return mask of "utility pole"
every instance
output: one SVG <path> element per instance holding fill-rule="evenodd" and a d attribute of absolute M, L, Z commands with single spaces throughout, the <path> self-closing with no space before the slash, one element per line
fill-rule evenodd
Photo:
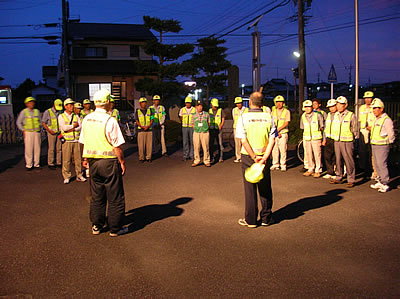
<path fill-rule="evenodd" d="M 71 97 L 70 74 L 69 55 L 68 34 L 69 12 L 69 4 L 66 0 L 62 0 L 62 54 L 63 64 L 64 82 L 66 95 L 67 97 Z"/>
<path fill-rule="evenodd" d="M 306 98 L 307 96 L 307 92 L 306 65 L 305 49 L 304 26 L 304 14 L 303 16 L 304 11 L 303 0 L 298 0 L 298 33 L 299 37 L 298 41 L 299 45 L 299 51 L 300 55 L 299 60 L 299 101 L 300 105 Z"/>
<path fill-rule="evenodd" d="M 359 119 L 359 100 L 358 96 L 359 90 L 359 47 L 358 16 L 358 0 L 355 0 L 355 65 L 356 63 L 355 70 L 355 115 L 357 120 Z M 357 130 L 357 134 L 356 138 L 359 138 L 359 123 L 358 121 L 356 122 Z"/>
<path fill-rule="evenodd" d="M 261 34 L 262 33 L 258 32 L 257 27 L 258 23 L 264 15 L 262 15 L 256 19 L 247 29 L 249 30 L 250 28 L 254 27 L 255 31 L 252 34 L 253 47 L 252 60 L 252 71 L 253 91 L 259 91 L 260 89 L 260 73 L 261 69 L 260 56 L 260 40 Z"/>
<path fill-rule="evenodd" d="M 349 85 L 353 84 L 352 83 L 352 74 L 351 76 L 353 67 L 351 64 L 349 67 Z"/>

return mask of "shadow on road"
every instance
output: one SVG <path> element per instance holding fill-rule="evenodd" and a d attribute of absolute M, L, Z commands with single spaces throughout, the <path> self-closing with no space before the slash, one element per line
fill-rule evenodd
<path fill-rule="evenodd" d="M 5 160 L 0 162 L 0 173 L 4 172 L 5 171 L 10 168 L 14 167 L 16 165 L 23 159 L 24 155 L 25 154 L 16 154 L 13 158 Z"/>
<path fill-rule="evenodd" d="M 344 197 L 339 195 L 347 191 L 343 189 L 336 189 L 334 190 L 330 190 L 326 192 L 322 195 L 310 197 L 303 198 L 280 209 L 273 213 L 274 224 L 276 224 L 286 220 L 292 220 L 304 215 L 307 211 L 324 207 L 330 205 L 339 201 Z"/>
<path fill-rule="evenodd" d="M 167 204 L 159 204 L 149 205 L 130 210 L 126 212 L 125 219 L 125 225 L 129 227 L 129 232 L 134 232 L 144 228 L 145 226 L 154 222 L 162 220 L 169 217 L 173 217 L 180 216 L 185 210 L 177 206 L 181 205 L 186 204 L 194 199 L 190 197 L 182 197 L 172 201 Z"/>

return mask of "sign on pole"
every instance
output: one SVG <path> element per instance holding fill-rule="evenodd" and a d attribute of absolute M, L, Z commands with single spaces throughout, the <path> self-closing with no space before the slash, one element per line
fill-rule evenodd
<path fill-rule="evenodd" d="M 331 98 L 333 98 L 333 83 L 336 83 L 337 81 L 337 77 L 335 69 L 333 64 L 332 63 L 328 76 L 328 82 L 331 83 Z"/>

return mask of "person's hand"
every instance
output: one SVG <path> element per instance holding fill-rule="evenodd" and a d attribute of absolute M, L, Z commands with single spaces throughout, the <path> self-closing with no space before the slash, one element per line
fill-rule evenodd
<path fill-rule="evenodd" d="M 278 138 L 281 138 L 282 136 L 282 134 L 280 133 L 278 133 Z"/>
<path fill-rule="evenodd" d="M 56 132 L 52 131 L 54 130 L 48 129 L 48 133 L 52 135 L 56 135 Z"/>
<path fill-rule="evenodd" d="M 220 132 L 222 130 L 222 126 L 220 124 L 219 128 Z"/>
<path fill-rule="evenodd" d="M 73 124 L 73 128 L 77 128 L 79 125 L 77 122 Z"/>
<path fill-rule="evenodd" d="M 122 175 L 124 175 L 126 171 L 125 163 L 124 160 L 121 164 L 120 162 L 122 173 Z"/>
<path fill-rule="evenodd" d="M 89 164 L 87 160 L 83 160 L 82 162 L 82 166 L 87 169 L 89 168 Z"/>
<path fill-rule="evenodd" d="M 322 146 L 326 146 L 326 140 L 323 140 L 322 142 Z"/>
<path fill-rule="evenodd" d="M 371 126 L 367 126 L 366 129 L 369 131 L 371 131 L 372 127 Z"/>
<path fill-rule="evenodd" d="M 256 156 L 254 160 L 256 164 L 257 163 L 263 164 L 266 163 L 262 161 L 262 157 L 260 156 Z"/>

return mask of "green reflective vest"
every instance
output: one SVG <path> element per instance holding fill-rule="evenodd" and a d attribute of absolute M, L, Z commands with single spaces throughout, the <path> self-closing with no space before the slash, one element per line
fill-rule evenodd
<path fill-rule="evenodd" d="M 341 123 L 340 118 L 340 113 L 336 111 L 334 118 L 332 122 L 331 133 L 331 138 L 335 140 L 335 141 L 339 141 L 350 142 L 354 140 L 354 137 L 352 132 L 351 131 L 351 121 L 353 114 L 353 112 L 348 111 L 348 112 Z"/>
<path fill-rule="evenodd" d="M 110 114 L 110 115 L 116 119 L 118 122 L 120 119 L 119 111 L 117 109 L 113 109 Z"/>
<path fill-rule="evenodd" d="M 361 106 L 359 110 L 359 115 L 360 127 L 361 129 L 365 129 L 367 125 L 368 122 L 371 126 L 375 119 L 375 117 L 372 111 L 372 107 L 367 108 L 367 107 L 365 104 Z"/>
<path fill-rule="evenodd" d="M 110 115 L 104 112 L 95 111 L 86 117 L 82 126 L 82 132 L 84 140 L 83 158 L 94 158 L 98 159 L 103 158 L 117 158 L 113 150 L 113 146 L 109 142 L 106 137 L 105 132 L 107 123 L 111 117 Z"/>
<path fill-rule="evenodd" d="M 40 132 L 40 113 L 38 109 L 33 109 L 33 117 L 29 110 L 30 109 L 26 108 L 24 110 L 24 116 L 25 116 L 23 128 L 24 128 L 24 131 L 33 132 Z"/>
<path fill-rule="evenodd" d="M 239 117 L 242 113 L 247 113 L 249 109 L 250 108 L 244 107 L 242 107 L 242 111 L 241 109 L 240 111 L 238 107 L 235 107 L 233 110 L 232 114 L 234 122 L 233 124 L 233 128 L 236 128 L 237 121 Z"/>
<path fill-rule="evenodd" d="M 275 124 L 277 129 L 281 127 L 286 121 L 286 113 L 289 113 L 288 109 L 284 108 L 283 109 L 279 118 L 278 119 L 277 110 L 276 108 L 274 109 L 272 109 L 272 115 L 274 118 Z M 278 132 L 284 135 L 284 133 L 288 133 L 288 127 L 285 128 Z"/>
<path fill-rule="evenodd" d="M 162 105 L 160 105 L 156 108 L 158 108 L 157 110 L 154 105 L 150 106 L 150 107 L 153 111 L 154 115 L 153 122 L 154 125 L 159 125 L 164 115 L 166 114 L 165 109 Z"/>
<path fill-rule="evenodd" d="M 328 138 L 332 138 L 332 132 L 331 134 L 332 126 L 332 121 L 333 121 L 332 117 L 332 113 L 330 112 L 329 112 L 325 122 L 324 132 L 326 137 Z"/>
<path fill-rule="evenodd" d="M 246 138 L 254 153 L 259 156 L 264 154 L 268 144 L 269 140 L 269 136 L 271 129 L 272 123 L 272 119 L 271 114 L 259 111 L 253 112 L 251 110 L 247 113 L 243 113 L 242 116 L 243 125 L 246 133 Z M 249 155 L 242 145 L 241 152 L 242 154 Z"/>
<path fill-rule="evenodd" d="M 311 120 L 311 124 L 308 120 L 306 116 L 306 113 L 303 113 L 302 118 L 304 128 L 303 135 L 303 140 L 308 141 L 314 140 L 318 140 L 322 139 L 322 133 L 321 129 L 319 125 L 318 117 L 318 113 L 314 111 Z"/>
<path fill-rule="evenodd" d="M 382 137 L 381 134 L 381 130 L 384 123 L 386 119 L 390 119 L 388 115 L 384 114 L 373 122 L 371 130 L 371 144 L 376 145 L 388 145 L 389 143 L 389 136 Z"/>
<path fill-rule="evenodd" d="M 199 113 L 195 113 L 193 116 L 193 122 L 194 132 L 197 133 L 205 133 L 209 131 L 208 123 L 207 119 L 208 115 L 208 113 L 203 111 L 201 116 Z"/>
<path fill-rule="evenodd" d="M 50 126 L 48 126 L 51 130 L 57 133 L 60 132 L 59 128 L 57 115 L 53 112 L 52 108 L 51 107 L 48 111 L 50 118 L 51 122 Z"/>
<path fill-rule="evenodd" d="M 216 113 L 214 116 L 212 108 L 209 109 L 210 121 L 210 129 L 219 129 L 219 125 L 221 124 L 222 120 L 222 108 L 218 108 Z"/>
<path fill-rule="evenodd" d="M 62 134 L 66 141 L 74 141 L 78 140 L 80 135 L 80 131 L 75 131 L 75 129 L 74 129 L 70 132 L 66 132 L 62 131 Z M 65 113 L 63 113 L 62 116 L 65 123 L 65 124 L 69 124 L 72 125 L 76 123 L 78 123 L 78 118 L 76 114 L 72 114 L 72 122 L 70 121 Z"/>
<path fill-rule="evenodd" d="M 140 109 L 137 110 L 138 120 L 140 125 L 143 126 L 150 126 L 151 120 L 152 119 L 151 116 L 152 115 L 151 110 L 150 108 L 147 108 L 145 116 Z M 147 130 L 151 130 L 152 129 L 151 127 Z M 141 130 L 140 127 L 139 130 Z"/>

